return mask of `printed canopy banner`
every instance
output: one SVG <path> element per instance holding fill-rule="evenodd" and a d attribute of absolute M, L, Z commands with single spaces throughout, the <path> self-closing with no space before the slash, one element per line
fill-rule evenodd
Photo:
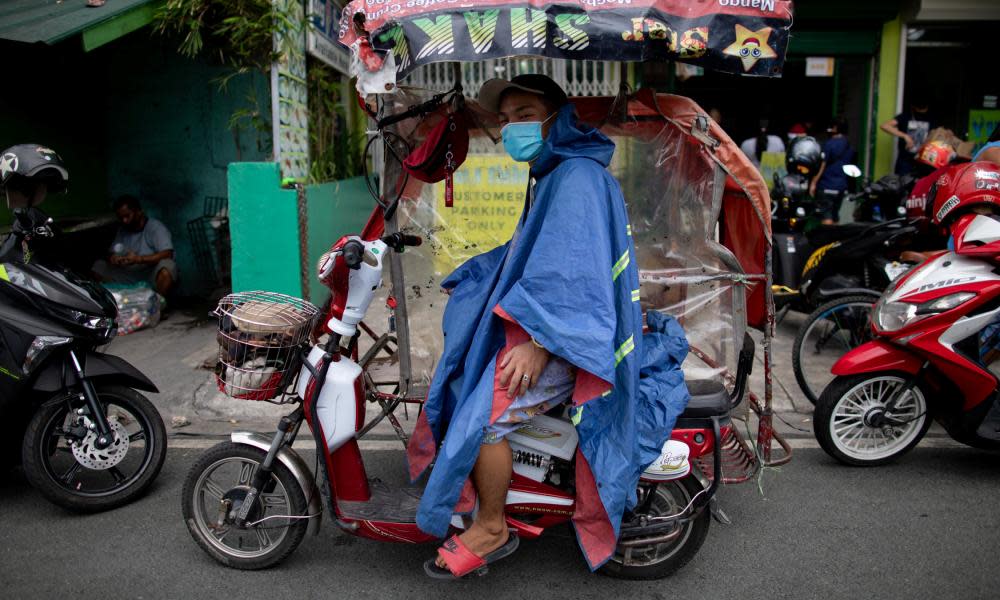
<path fill-rule="evenodd" d="M 357 40 L 352 16 L 361 11 L 365 14 L 365 27 L 376 50 L 392 50 L 400 80 L 419 65 L 444 61 L 470 61 L 524 55 L 608 61 L 679 61 L 718 71 L 747 75 L 772 77 L 781 75 L 792 18 L 792 0 L 566 0 L 558 2 L 535 0 L 354 0 L 344 9 L 339 34 L 341 43 L 349 46 Z"/>

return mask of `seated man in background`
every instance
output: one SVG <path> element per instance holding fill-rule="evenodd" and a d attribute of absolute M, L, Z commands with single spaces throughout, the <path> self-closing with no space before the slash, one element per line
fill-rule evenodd
<path fill-rule="evenodd" d="M 123 195 L 112 204 L 120 224 L 106 260 L 97 260 L 91 269 L 102 282 L 131 284 L 146 281 L 162 296 L 166 296 L 176 283 L 178 274 L 170 232 L 162 222 L 146 216 L 137 198 L 130 195 Z"/>

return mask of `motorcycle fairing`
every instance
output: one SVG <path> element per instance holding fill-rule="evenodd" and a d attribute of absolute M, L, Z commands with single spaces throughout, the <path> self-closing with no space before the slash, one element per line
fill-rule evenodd
<path fill-rule="evenodd" d="M 88 351 L 78 353 L 86 378 L 96 383 L 110 381 L 122 384 L 133 389 L 155 393 L 160 392 L 155 384 L 136 368 L 120 357 Z M 66 355 L 60 360 L 50 360 L 38 374 L 33 386 L 36 391 L 53 392 L 78 384 L 78 378 Z"/>
<path fill-rule="evenodd" d="M 832 368 L 832 374 L 841 376 L 883 371 L 897 371 L 912 375 L 916 375 L 920 370 L 924 361 L 905 349 L 882 340 L 872 340 L 853 349 L 839 359 Z"/>
<path fill-rule="evenodd" d="M 960 255 L 967 256 L 978 256 L 989 259 L 1000 256 L 1000 220 L 988 215 L 969 214 L 960 218 L 952 228 L 952 232 L 955 243 L 955 252 Z"/>

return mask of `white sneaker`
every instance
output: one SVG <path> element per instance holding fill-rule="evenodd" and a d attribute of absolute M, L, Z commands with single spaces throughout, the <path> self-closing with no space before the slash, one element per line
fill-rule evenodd
<path fill-rule="evenodd" d="M 674 440 L 669 440 L 664 443 L 660 456 L 643 472 L 642 478 L 661 481 L 682 478 L 690 472 L 691 466 L 688 459 L 690 450 L 687 444 Z"/>

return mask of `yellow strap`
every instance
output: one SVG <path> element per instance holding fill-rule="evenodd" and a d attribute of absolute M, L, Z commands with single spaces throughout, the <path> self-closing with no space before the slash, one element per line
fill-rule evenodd
<path fill-rule="evenodd" d="M 574 426 L 579 426 L 581 421 L 584 407 L 580 406 L 574 409 L 571 413 L 571 421 Z"/>
<path fill-rule="evenodd" d="M 10 280 L 4 265 L 0 263 L 0 280 L 6 281 L 10 281 Z"/>

